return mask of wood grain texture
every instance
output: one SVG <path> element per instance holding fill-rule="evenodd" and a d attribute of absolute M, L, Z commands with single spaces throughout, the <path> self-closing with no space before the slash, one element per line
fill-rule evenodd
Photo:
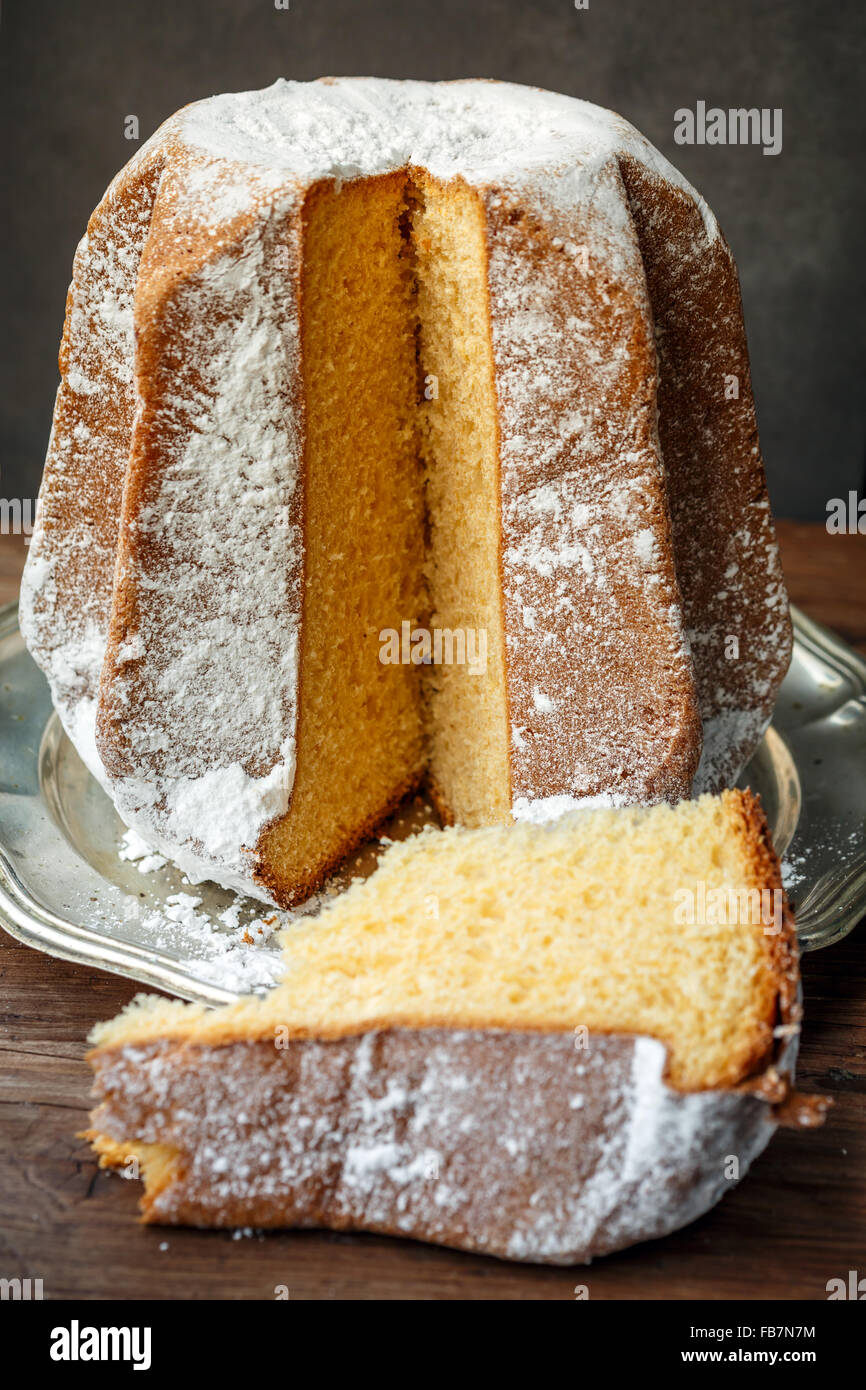
<path fill-rule="evenodd" d="M 89 1073 L 83 1060 L 86 1034 L 93 1023 L 118 1011 L 137 990 L 130 981 L 27 950 L 0 931 L 0 1276 L 43 1278 L 46 1298 L 271 1299 L 280 1285 L 295 1299 L 520 1300 L 573 1299 L 576 1284 L 588 1287 L 590 1299 L 825 1299 L 827 1280 L 864 1267 L 866 1244 L 866 939 L 862 926 L 845 941 L 804 960 L 806 1017 L 799 1072 L 802 1087 L 831 1094 L 836 1102 L 822 1131 L 806 1133 L 779 1132 L 746 1181 L 706 1217 L 680 1233 L 572 1270 L 519 1266 L 386 1238 L 312 1233 L 284 1233 L 236 1238 L 225 1233 L 141 1228 L 135 1221 L 137 1185 L 98 1171 L 88 1148 L 75 1137 L 86 1120 Z M 866 536 L 828 536 L 823 526 L 782 523 L 778 530 L 792 599 L 866 653 Z M 25 546 L 15 537 L 0 537 L 0 602 L 14 597 Z"/>

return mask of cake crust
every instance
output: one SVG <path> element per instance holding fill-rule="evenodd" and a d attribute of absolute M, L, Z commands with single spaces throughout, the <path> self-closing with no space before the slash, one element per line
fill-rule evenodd
<path fill-rule="evenodd" d="M 663 1083 L 664 1048 L 652 1039 L 591 1035 L 582 1051 L 571 1033 L 392 1029 L 333 1040 L 292 1040 L 282 1051 L 266 1040 L 206 1048 L 166 1040 L 92 1056 L 100 1103 L 90 1136 L 104 1166 L 122 1166 L 135 1156 L 156 1174 L 141 1203 L 146 1223 L 225 1227 L 322 1227 L 405 1236 L 515 1260 L 571 1265 L 673 1230 L 707 1211 L 733 1183 L 725 1176 L 735 1155 L 741 1177 L 774 1133 L 774 1109 L 789 1093 L 795 1046 L 790 1042 L 776 1065 L 742 1088 L 719 1092 L 676 1093 Z"/>
<path fill-rule="evenodd" d="M 674 552 L 703 730 L 702 758 L 693 786 L 693 796 L 732 785 L 769 722 L 777 692 L 789 664 L 793 635 L 759 443 L 739 280 L 731 251 L 721 231 L 709 237 L 694 202 L 679 188 L 660 190 L 658 177 L 629 155 L 619 161 L 646 273 L 659 359 L 659 430 L 672 520 Z"/>

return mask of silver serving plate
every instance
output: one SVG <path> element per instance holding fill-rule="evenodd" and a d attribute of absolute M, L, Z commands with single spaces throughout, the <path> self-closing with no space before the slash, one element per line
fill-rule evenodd
<path fill-rule="evenodd" d="M 17 625 L 17 604 L 0 609 L 0 923 L 22 942 L 62 958 L 99 967 L 187 998 L 210 1004 L 229 1002 L 250 989 L 263 989 L 279 977 L 279 955 L 274 943 L 232 947 L 232 969 L 225 975 L 227 927 L 192 935 L 181 926 L 153 925 L 173 893 L 194 893 L 213 922 L 236 899 L 211 884 L 191 889 L 171 865 L 144 875 L 117 855 L 124 829 L 109 800 L 85 769 L 54 715 L 46 682 L 24 647 Z M 841 939 L 866 911 L 866 662 L 826 629 L 792 609 L 796 640 L 791 668 L 782 687 L 772 725 L 740 780 L 761 795 L 778 852 L 786 858 L 801 947 L 809 951 Z M 389 828 L 390 835 L 402 835 L 429 817 L 416 806 Z M 368 872 L 377 850 L 373 845 L 352 864 L 352 871 Z M 249 919 L 263 914 L 261 903 L 244 908 Z"/>

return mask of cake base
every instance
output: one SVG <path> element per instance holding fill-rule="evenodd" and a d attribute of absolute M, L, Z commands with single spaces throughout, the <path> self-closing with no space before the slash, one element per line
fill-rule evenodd
<path fill-rule="evenodd" d="M 590 1034 L 446 1029 L 390 1030 L 330 1040 L 265 1040 L 211 1047 L 166 1040 L 92 1054 L 99 1105 L 89 1136 L 103 1165 L 122 1168 L 137 1163 L 146 1185 L 141 1210 L 147 1223 L 209 1227 L 317 1227 L 398 1235 L 514 1260 L 571 1265 L 677 1229 L 700 1216 L 732 1188 L 769 1141 L 777 1124 L 819 1123 L 822 1114 L 790 1096 L 796 1039 L 774 1066 L 740 1089 L 683 1094 L 664 1084 L 666 1049 L 653 1039 Z"/>

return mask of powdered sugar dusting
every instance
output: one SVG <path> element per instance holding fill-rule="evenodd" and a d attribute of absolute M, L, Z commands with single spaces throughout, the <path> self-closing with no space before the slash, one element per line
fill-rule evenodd
<path fill-rule="evenodd" d="M 291 911 L 272 908 L 263 913 L 262 908 L 247 895 L 232 895 L 225 906 L 212 888 L 202 895 L 188 890 L 192 887 L 188 878 L 179 876 L 137 831 L 129 828 L 121 837 L 117 852 L 121 864 L 132 865 L 141 876 L 141 890 L 129 892 L 129 882 L 119 914 L 125 922 L 134 921 L 136 943 L 186 961 L 196 980 L 217 986 L 229 996 L 263 992 L 278 983 L 285 973 L 284 959 L 278 945 L 279 934 L 296 922 L 318 914 L 338 890 L 333 883 Z"/>
<path fill-rule="evenodd" d="M 594 797 L 576 798 L 565 795 L 559 795 L 531 800 L 525 797 L 516 798 L 512 807 L 512 814 L 515 821 L 538 824 L 557 819 L 571 810 L 591 810 L 611 808 L 627 804 L 627 797 L 609 794 L 602 794 Z"/>
<path fill-rule="evenodd" d="M 230 909 L 215 920 L 203 906 L 201 899 L 194 894 L 181 891 L 167 896 L 161 905 L 141 910 L 138 931 L 155 946 L 176 951 L 180 949 L 194 964 L 196 978 L 238 995 L 247 995 L 272 988 L 282 977 L 284 968 L 280 955 L 270 945 L 275 935 L 288 924 L 288 918 L 275 910 L 264 917 L 244 913 L 244 922 Z"/>
<path fill-rule="evenodd" d="M 655 415 L 656 362 L 642 268 L 617 167 L 614 162 L 581 170 L 586 186 L 568 214 L 548 209 L 537 223 L 509 193 L 488 198 L 492 328 L 501 439 L 503 566 L 508 691 L 512 722 L 512 792 L 517 816 L 537 802 L 573 804 L 604 794 L 637 801 L 688 795 L 697 759 L 698 726 L 693 683 L 679 604 Z M 528 240 L 546 248 L 542 271 L 537 257 L 526 253 Z M 566 254 L 566 243 L 584 246 L 584 265 Z"/>
<path fill-rule="evenodd" d="M 749 710 L 727 710 L 703 719 L 703 744 L 701 760 L 694 782 L 694 796 L 714 790 L 727 785 L 740 770 L 741 755 L 736 750 L 756 748 L 769 722 L 769 718 L 761 708 Z"/>
<path fill-rule="evenodd" d="M 619 152 L 628 151 L 662 177 L 687 191 L 698 203 L 709 236 L 718 234 L 712 212 L 673 166 L 624 118 L 594 105 L 559 94 L 509 83 L 470 81 L 431 83 L 365 78 L 337 78 L 308 84 L 281 80 L 260 91 L 221 95 L 193 104 L 172 120 L 183 140 L 201 152 L 248 167 L 264 178 L 276 169 L 305 182 L 320 178 L 350 179 L 418 165 L 442 180 L 462 176 L 475 183 L 535 184 L 547 200 L 566 210 L 586 197 L 591 170 L 604 168 Z M 611 202 L 605 213 L 623 222 L 622 208 Z"/>
<path fill-rule="evenodd" d="M 155 172 L 139 155 L 135 162 L 141 176 L 122 188 L 115 179 L 77 249 L 61 352 L 62 385 L 59 389 L 34 532 L 22 580 L 19 613 L 22 636 L 46 674 L 61 722 L 93 775 L 104 784 L 107 780 L 95 744 L 97 697 L 105 653 L 116 563 L 120 501 L 128 458 L 129 435 L 135 408 L 133 385 L 133 303 L 141 257 L 149 229 L 156 184 Z"/>
<path fill-rule="evenodd" d="M 154 872 L 164 867 L 167 861 L 163 856 L 152 853 L 151 847 L 147 843 L 134 829 L 128 829 L 122 838 L 119 854 L 119 858 L 123 861 L 135 863 L 139 873 L 146 874 Z"/>
<path fill-rule="evenodd" d="M 127 629 L 122 646 L 109 654 L 103 693 L 103 756 L 114 775 L 113 792 L 119 813 L 196 881 L 206 877 L 241 891 L 249 883 L 249 859 L 264 825 L 287 810 L 294 775 L 299 625 L 297 591 L 303 545 L 290 510 L 299 479 L 301 445 L 286 385 L 297 373 L 298 344 L 293 282 L 266 273 L 273 250 L 270 231 L 280 226 L 280 208 L 274 208 L 267 229 L 256 226 L 235 251 L 208 264 L 184 283 L 172 309 L 190 370 L 179 369 L 158 479 L 137 514 L 121 582 L 136 589 L 138 625 Z M 152 429 L 150 401 L 143 400 L 136 433 Z M 166 419 L 165 393 L 156 396 L 155 410 Z M 135 775 L 117 775 L 129 764 Z"/>
<path fill-rule="evenodd" d="M 151 1218 L 164 1222 L 234 1226 L 316 1225 L 390 1232 L 519 1260 L 569 1264 L 674 1230 L 708 1209 L 730 1185 L 727 1162 L 736 1153 L 741 1177 L 775 1128 L 767 1101 L 737 1091 L 678 1094 L 664 1084 L 665 1048 L 653 1039 L 590 1035 L 586 1050 L 576 1049 L 571 1033 L 395 1030 L 328 1041 L 236 1043 L 199 1049 L 193 1066 L 186 1045 L 165 1040 L 96 1053 L 97 1129 L 120 1143 L 165 1143 L 184 1157 L 175 1177 L 152 1198 Z M 781 1069 L 793 1068 L 794 1038 Z"/>

